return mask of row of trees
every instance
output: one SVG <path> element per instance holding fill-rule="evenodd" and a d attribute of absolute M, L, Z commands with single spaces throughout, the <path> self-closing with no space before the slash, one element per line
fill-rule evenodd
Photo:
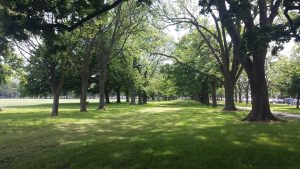
<path fill-rule="evenodd" d="M 299 34 L 300 18 L 298 13 L 300 9 L 299 1 L 293 0 L 259 0 L 255 1 L 245 0 L 241 1 L 223 0 L 201 0 L 196 4 L 190 0 L 178 0 L 174 2 L 141 0 L 137 1 L 128 1 L 118 0 L 105 2 L 104 0 L 97 1 L 89 0 L 84 1 L 62 0 L 48 2 L 40 5 L 33 0 L 19 2 L 8 0 L 0 3 L 1 33 L 1 51 L 6 51 L 17 45 L 20 52 L 27 58 L 28 82 L 39 81 L 38 85 L 47 82 L 54 98 L 52 115 L 57 117 L 59 96 L 63 89 L 68 91 L 67 85 L 79 92 L 81 97 L 81 111 L 86 111 L 86 94 L 94 76 L 98 80 L 99 92 L 100 97 L 98 109 L 104 109 L 105 93 L 113 88 L 118 93 L 123 88 L 124 92 L 131 94 L 133 105 L 135 96 L 139 96 L 139 103 L 146 103 L 149 95 L 157 92 L 149 84 L 157 85 L 161 90 L 165 87 L 152 79 L 159 78 L 158 81 L 163 80 L 169 89 L 173 89 L 183 95 L 187 94 L 204 103 L 209 103 L 209 93 L 211 93 L 214 107 L 216 104 L 216 91 L 219 86 L 224 86 L 225 92 L 225 110 L 236 110 L 234 103 L 234 88 L 243 70 L 244 70 L 248 78 L 252 99 L 252 110 L 244 120 L 251 121 L 267 121 L 278 120 L 270 111 L 268 88 L 268 82 L 266 78 L 266 59 L 271 42 L 275 42 L 272 53 L 276 54 L 283 44 L 292 38 L 299 40 Z M 190 29 L 190 34 L 186 36 L 175 46 L 169 45 L 162 32 L 157 31 L 154 27 L 163 28 L 174 24 L 179 28 Z M 159 72 L 163 57 L 175 59 L 175 64 L 164 66 Z M 298 81 L 293 75 L 292 86 Z M 38 74 L 43 74 L 43 78 L 37 79 Z M 48 91 L 44 87 L 38 91 Z M 279 17 L 282 12 L 285 18 Z M 127 77 L 123 82 L 122 77 Z M 78 85 L 77 90 L 73 88 Z M 1 52 L 7 57 L 5 52 Z"/>

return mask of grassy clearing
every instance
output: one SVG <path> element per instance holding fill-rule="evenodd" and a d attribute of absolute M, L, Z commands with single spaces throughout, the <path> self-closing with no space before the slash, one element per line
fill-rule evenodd
<path fill-rule="evenodd" d="M 281 112 L 293 114 L 300 114 L 300 109 L 296 109 L 296 106 L 295 105 L 279 104 L 270 104 L 271 108 L 272 111 L 277 112 Z M 246 106 L 246 103 L 236 103 L 236 106 L 245 107 L 251 107 L 251 104 L 247 104 Z"/>
<path fill-rule="evenodd" d="M 106 111 L 95 111 L 96 104 L 89 104 L 90 111 L 86 113 L 78 113 L 78 103 L 61 104 L 60 117 L 56 118 L 49 117 L 51 105 L 24 106 L 7 108 L 0 113 L 0 168 L 19 169 L 31 169 L 44 168 L 51 169 L 70 168 L 75 169 L 152 168 L 183 168 L 244 169 L 295 169 L 300 168 L 300 121 L 291 121 L 284 123 L 265 124 L 261 123 L 246 123 L 239 121 L 245 116 L 247 112 L 223 112 L 218 108 L 206 107 L 193 102 L 183 101 L 153 103 L 143 106 L 129 106 L 125 104 L 112 104 L 108 106 Z"/>
<path fill-rule="evenodd" d="M 46 104 L 50 104 L 54 101 L 51 99 L 43 99 L 37 98 L 39 99 L 0 99 L 0 107 L 4 107 L 19 106 L 31 105 Z M 80 103 L 80 100 L 78 99 L 60 99 L 60 103 Z M 88 99 L 89 102 L 94 103 L 98 102 L 98 99 Z"/>

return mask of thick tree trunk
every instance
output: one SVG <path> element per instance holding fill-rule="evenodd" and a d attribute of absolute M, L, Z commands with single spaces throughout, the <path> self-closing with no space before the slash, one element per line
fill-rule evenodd
<path fill-rule="evenodd" d="M 206 105 L 210 105 L 209 100 L 209 93 L 208 92 L 206 93 L 202 93 L 201 98 L 200 96 L 200 101 L 201 103 Z"/>
<path fill-rule="evenodd" d="M 120 103 L 121 103 L 120 91 L 120 87 L 119 87 L 117 88 L 116 89 L 117 97 L 117 101 L 115 102 Z"/>
<path fill-rule="evenodd" d="M 297 98 L 296 108 L 299 109 L 299 104 L 300 100 L 299 102 L 300 98 L 300 93 L 298 93 Z"/>
<path fill-rule="evenodd" d="M 238 96 L 237 91 L 238 91 L 236 86 L 234 89 L 234 101 L 237 102 L 238 100 Z"/>
<path fill-rule="evenodd" d="M 59 89 L 54 89 L 53 94 L 53 102 L 51 116 L 58 116 L 59 101 L 59 96 L 60 94 Z"/>
<path fill-rule="evenodd" d="M 81 79 L 81 86 L 80 101 L 80 112 L 86 112 L 87 110 L 87 97 L 88 81 L 88 75 L 84 73 L 83 72 Z"/>
<path fill-rule="evenodd" d="M 243 120 L 250 121 L 271 121 L 280 120 L 274 116 L 271 112 L 269 102 L 268 91 L 267 82 L 265 76 L 265 59 L 267 51 L 267 49 L 266 49 L 261 52 L 257 51 L 257 53 L 253 54 L 253 65 L 252 69 L 248 69 L 247 73 L 249 78 L 251 92 L 252 100 L 252 109 L 248 116 Z"/>
<path fill-rule="evenodd" d="M 210 105 L 209 100 L 209 93 L 208 86 L 208 82 L 207 80 L 203 82 L 202 81 L 200 96 L 200 103 L 207 105 Z"/>
<path fill-rule="evenodd" d="M 229 80 L 225 80 L 224 84 L 225 94 L 225 105 L 223 110 L 229 111 L 233 111 L 237 110 L 235 106 L 234 99 L 234 89 L 235 83 L 233 81 Z"/>
<path fill-rule="evenodd" d="M 212 107 L 217 107 L 217 102 L 216 89 L 216 85 L 214 80 L 211 85 L 212 87 Z"/>

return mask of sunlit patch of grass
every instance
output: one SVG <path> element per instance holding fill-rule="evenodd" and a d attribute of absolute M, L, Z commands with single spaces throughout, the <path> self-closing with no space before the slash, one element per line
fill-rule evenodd
<path fill-rule="evenodd" d="M 247 112 L 224 112 L 220 108 L 213 108 L 190 101 L 178 100 L 165 102 L 151 102 L 147 105 L 141 106 L 130 106 L 126 104 L 113 104 L 107 105 L 107 110 L 103 111 L 96 110 L 97 104 L 89 104 L 89 111 L 82 113 L 78 111 L 79 107 L 77 103 L 61 104 L 60 109 L 60 116 L 55 118 L 50 117 L 51 105 L 40 105 L 5 108 L 0 114 L 0 168 L 9 169 L 26 168 L 30 169 L 43 168 L 51 169 L 62 168 L 82 169 L 103 168 L 111 169 L 116 168 L 204 168 L 261 169 L 276 168 L 293 169 L 300 168 L 299 162 L 300 158 L 300 121 L 291 121 L 284 123 L 265 124 L 261 123 L 245 123 L 240 120 L 246 116 Z"/>

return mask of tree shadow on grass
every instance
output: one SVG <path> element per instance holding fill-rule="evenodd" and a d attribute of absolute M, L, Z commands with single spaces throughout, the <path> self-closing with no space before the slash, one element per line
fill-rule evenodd
<path fill-rule="evenodd" d="M 276 168 L 300 168 L 299 162 L 300 158 L 300 124 L 295 122 L 273 124 L 251 123 L 244 123 L 239 120 L 245 115 L 241 113 L 206 112 L 202 112 L 207 108 L 197 109 L 193 106 L 183 107 L 161 108 L 165 111 L 159 111 L 152 106 L 134 110 L 118 109 L 112 109 L 102 112 L 95 111 L 84 114 L 72 112 L 67 113 L 56 119 L 48 116 L 43 123 L 38 122 L 40 118 L 34 119 L 24 117 L 24 124 L 20 128 L 20 123 L 11 123 L 7 126 L 0 124 L 4 127 L 17 127 L 16 131 L 24 129 L 28 132 L 4 134 L 0 139 L 0 166 L 7 168 L 76 168 L 80 169 L 101 168 L 199 168 L 261 169 Z M 34 129 L 26 121 L 36 122 Z"/>
<path fill-rule="evenodd" d="M 22 150 L 28 152 L 18 152 L 16 158 L 9 163 L 4 163 L 8 168 L 12 167 L 37 168 L 135 168 L 286 168 L 299 168 L 298 161 L 300 157 L 299 143 L 300 137 L 292 135 L 300 133 L 289 133 L 285 127 L 280 125 L 273 125 L 269 126 L 262 124 L 225 124 L 221 126 L 213 126 L 202 128 L 182 126 L 164 125 L 152 122 L 138 122 L 133 123 L 129 127 L 128 123 L 109 125 L 90 124 L 84 126 L 77 124 L 62 126 L 53 126 L 48 130 L 48 134 L 52 134 L 57 137 L 49 137 L 41 133 L 35 136 L 37 140 L 46 142 L 37 146 L 30 150 Z M 294 129 L 299 126 L 294 125 L 289 129 Z M 24 138 L 24 141 L 29 141 L 28 138 Z M 47 144 L 44 151 L 44 144 Z"/>

